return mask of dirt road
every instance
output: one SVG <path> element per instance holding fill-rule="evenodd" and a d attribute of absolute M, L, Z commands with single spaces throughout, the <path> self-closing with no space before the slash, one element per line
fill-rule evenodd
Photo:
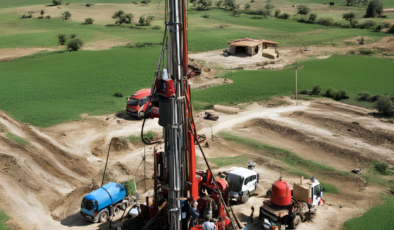
<path fill-rule="evenodd" d="M 142 122 L 113 114 L 93 117 L 83 115 L 83 121 L 70 122 L 43 129 L 26 124 L 21 124 L 1 111 L 0 116 L 0 127 L 5 130 L 0 135 L 0 209 L 5 211 L 24 229 L 106 229 L 108 225 L 88 223 L 78 214 L 81 198 L 90 191 L 91 179 L 100 182 L 109 143 L 112 138 L 140 134 Z M 221 112 L 214 112 L 220 115 L 220 119 L 216 122 L 204 120 L 202 114 L 198 114 L 195 119 L 200 131 L 210 137 L 212 124 L 214 135 L 225 130 L 268 144 L 290 150 L 302 157 L 322 163 L 344 171 L 350 170 L 374 159 L 380 159 L 391 163 L 393 161 L 394 125 L 387 124 L 369 115 L 371 111 L 328 100 L 302 102 L 298 107 L 290 99 L 285 99 L 291 105 L 273 108 L 269 108 L 256 104 L 249 105 L 242 111 L 236 114 L 228 114 Z M 339 195 L 327 196 L 336 205 L 323 207 L 323 215 L 318 215 L 316 221 L 304 225 L 299 229 L 332 229 L 340 227 L 344 221 L 362 213 L 373 205 L 370 201 L 379 189 L 369 186 L 362 195 L 346 189 Z M 141 192 L 145 194 L 141 164 L 144 151 L 143 144 L 128 143 L 120 148 L 112 148 L 107 172 L 113 181 L 136 180 Z M 279 174 L 274 163 L 264 158 L 256 168 L 262 176 L 261 191 L 258 196 L 250 199 L 248 204 L 233 206 L 243 221 L 248 221 L 250 206 L 261 202 L 266 191 Z M 208 140 L 211 147 L 205 151 L 208 157 L 244 155 L 258 157 L 253 153 L 220 139 L 215 141 Z M 153 168 L 152 147 L 147 147 L 146 175 L 151 175 Z M 145 132 L 150 130 L 160 133 L 161 129 L 155 120 L 148 120 L 145 126 Z M 29 144 L 18 143 L 5 136 L 9 132 L 24 138 Z M 332 178 L 330 183 L 342 188 L 345 182 Z M 356 202 L 349 201 L 349 195 L 360 196 Z M 259 229 L 258 225 L 251 224 L 248 229 Z M 198 168 L 205 169 L 205 165 L 198 163 Z M 347 208 L 340 209 L 334 207 L 338 204 Z M 289 175 L 290 182 L 298 179 Z M 147 188 L 153 183 L 148 179 Z"/>

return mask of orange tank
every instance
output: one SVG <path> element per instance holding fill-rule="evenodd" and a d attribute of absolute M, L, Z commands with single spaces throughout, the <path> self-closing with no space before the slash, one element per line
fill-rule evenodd
<path fill-rule="evenodd" d="M 272 186 L 271 202 L 276 205 L 281 206 L 286 206 L 290 205 L 291 201 L 291 193 L 289 185 L 287 182 L 281 179 L 277 180 Z"/>

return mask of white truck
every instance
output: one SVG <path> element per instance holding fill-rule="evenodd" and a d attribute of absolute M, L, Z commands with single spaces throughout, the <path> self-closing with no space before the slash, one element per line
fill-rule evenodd
<path fill-rule="evenodd" d="M 277 226 L 279 230 L 284 230 L 288 226 L 294 229 L 298 227 L 299 224 L 311 218 L 312 214 L 316 213 L 316 207 L 321 204 L 325 203 L 324 199 L 322 198 L 324 189 L 320 185 L 319 181 L 314 178 L 304 180 L 302 176 L 300 183 L 294 183 L 291 192 L 291 204 L 284 206 L 280 206 L 274 203 L 273 197 L 279 190 L 274 191 L 274 184 L 273 186 L 271 199 L 265 200 L 260 208 L 259 220 L 260 219 L 264 220 L 264 229 L 271 229 L 271 226 Z M 280 193 L 276 195 L 276 202 L 286 194 L 278 192 Z"/>
<path fill-rule="evenodd" d="M 251 170 L 254 166 L 254 163 L 252 168 L 249 164 L 248 169 L 240 167 L 235 167 L 231 168 L 227 171 L 222 173 L 226 174 L 226 179 L 229 185 L 229 198 L 234 199 L 239 203 L 246 203 L 252 194 L 256 193 L 259 176 L 255 171 Z"/>

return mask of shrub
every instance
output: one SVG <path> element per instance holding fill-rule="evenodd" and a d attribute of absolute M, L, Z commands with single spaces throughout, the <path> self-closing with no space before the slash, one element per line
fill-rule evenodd
<path fill-rule="evenodd" d="M 287 20 L 288 19 L 290 18 L 290 14 L 286 13 L 283 14 L 283 19 Z"/>
<path fill-rule="evenodd" d="M 394 25 L 392 25 L 390 29 L 389 28 L 388 33 L 394 34 Z"/>
<path fill-rule="evenodd" d="M 152 26 L 151 29 L 154 30 L 159 30 L 162 28 L 160 26 L 156 25 L 154 26 Z"/>
<path fill-rule="evenodd" d="M 73 39 L 67 43 L 67 46 L 69 50 L 73 51 L 77 51 L 82 47 L 84 43 L 82 39 L 78 38 L 75 38 Z"/>
<path fill-rule="evenodd" d="M 233 8 L 233 16 L 239 17 L 240 15 L 240 10 L 236 7 L 237 8 Z"/>
<path fill-rule="evenodd" d="M 49 19 L 52 17 L 49 15 L 47 15 L 46 18 Z"/>
<path fill-rule="evenodd" d="M 306 15 L 310 12 L 310 8 L 305 5 L 300 5 L 296 8 L 298 8 L 298 10 L 297 14 Z"/>
<path fill-rule="evenodd" d="M 265 7 L 265 9 L 269 10 L 274 8 L 274 5 L 270 4 L 266 4 Z"/>
<path fill-rule="evenodd" d="M 335 89 L 330 88 L 326 90 L 325 94 L 323 94 L 323 96 L 331 98 L 333 98 L 333 99 L 338 101 L 344 99 L 348 99 L 349 97 L 346 91 L 342 90 L 339 91 Z"/>
<path fill-rule="evenodd" d="M 212 5 L 212 1 L 210 0 L 198 0 L 198 4 L 199 4 L 196 10 L 199 11 L 206 11 L 210 9 L 208 8 Z"/>
<path fill-rule="evenodd" d="M 130 13 L 131 14 L 124 14 L 126 13 L 122 10 L 118 10 L 120 11 L 115 12 L 113 16 L 111 17 L 114 19 L 119 19 L 117 20 L 116 20 L 115 24 L 122 25 L 123 23 L 127 24 L 131 24 L 133 20 L 134 16 L 134 15 Z"/>
<path fill-rule="evenodd" d="M 152 1 L 150 0 L 142 0 L 141 3 L 146 4 L 148 4 Z"/>
<path fill-rule="evenodd" d="M 249 10 L 250 8 L 250 4 L 246 3 L 244 7 L 245 10 Z"/>
<path fill-rule="evenodd" d="M 308 93 L 306 89 L 303 89 L 299 91 L 299 94 L 307 94 Z"/>
<path fill-rule="evenodd" d="M 119 92 L 117 92 L 113 95 L 116 97 L 123 97 L 123 94 Z"/>
<path fill-rule="evenodd" d="M 64 11 L 66 12 L 62 13 L 62 20 L 68 20 L 71 16 L 72 14 L 68 11 Z"/>
<path fill-rule="evenodd" d="M 354 27 L 355 25 L 355 23 L 353 23 L 353 19 L 355 18 L 355 14 L 352 12 L 347 13 L 343 14 L 343 19 L 348 20 L 346 21 L 350 21 L 351 27 Z"/>
<path fill-rule="evenodd" d="M 311 23 L 314 23 L 316 21 L 317 15 L 318 14 L 313 13 L 309 15 L 309 19 L 307 20 Z"/>
<path fill-rule="evenodd" d="M 383 25 L 379 24 L 374 27 L 374 31 L 379 32 L 383 29 Z"/>
<path fill-rule="evenodd" d="M 377 51 L 374 50 L 364 49 L 359 51 L 360 53 L 360 54 L 368 56 L 373 54 Z"/>
<path fill-rule="evenodd" d="M 46 13 L 45 12 L 44 10 L 41 10 L 40 13 L 42 16 Z"/>
<path fill-rule="evenodd" d="M 52 1 L 54 5 L 61 5 L 62 4 L 62 0 L 54 0 Z"/>
<path fill-rule="evenodd" d="M 64 45 L 66 41 L 66 39 L 67 39 L 65 34 L 61 34 L 59 35 L 58 36 L 59 44 L 62 45 Z"/>
<path fill-rule="evenodd" d="M 262 19 L 264 17 L 257 16 L 254 16 L 250 17 L 250 19 Z"/>
<path fill-rule="evenodd" d="M 380 97 L 380 95 L 375 95 L 369 98 L 371 99 L 368 99 L 372 102 L 373 102 L 377 101 Z"/>
<path fill-rule="evenodd" d="M 69 35 L 72 40 L 74 38 L 78 35 L 75 34 L 71 34 Z"/>
<path fill-rule="evenodd" d="M 378 161 L 374 163 L 374 166 L 377 171 L 383 174 L 386 173 L 387 168 L 388 170 L 389 164 L 386 162 L 384 162 Z"/>
<path fill-rule="evenodd" d="M 376 22 L 372 20 L 369 20 L 363 23 L 365 29 L 366 28 L 372 28 L 376 26 L 378 24 Z"/>
<path fill-rule="evenodd" d="M 369 3 L 369 4 L 366 11 L 366 17 L 371 17 L 373 18 L 377 16 L 378 15 L 382 14 L 383 10 L 383 5 L 380 0 L 371 0 Z"/>
<path fill-rule="evenodd" d="M 364 36 L 360 36 L 362 37 L 361 38 L 356 40 L 360 43 L 358 44 L 362 45 L 365 44 L 365 40 Z"/>
<path fill-rule="evenodd" d="M 319 95 L 321 91 L 321 87 L 318 85 L 317 85 L 312 89 L 311 94 L 312 95 Z"/>
<path fill-rule="evenodd" d="M 91 3 L 86 3 L 85 6 L 88 7 L 93 6 L 93 4 Z"/>
<path fill-rule="evenodd" d="M 93 24 L 94 20 L 95 19 L 90 18 L 86 18 L 85 21 L 86 24 Z"/>
<path fill-rule="evenodd" d="M 210 15 L 204 15 L 201 17 L 206 18 L 208 18 L 206 19 L 210 18 Z"/>
<path fill-rule="evenodd" d="M 251 3 L 254 3 L 254 0 L 251 0 Z"/>
<path fill-rule="evenodd" d="M 325 93 L 324 92 L 323 96 L 333 98 L 337 92 L 338 94 L 339 92 L 339 91 L 335 89 L 330 88 L 328 89 L 327 89 Z"/>
<path fill-rule="evenodd" d="M 324 18 L 320 18 L 318 22 L 318 24 L 326 26 L 330 26 L 333 25 L 333 18 L 326 17 Z"/>
<path fill-rule="evenodd" d="M 255 11 L 249 11 L 248 14 L 252 14 L 266 16 L 264 17 L 270 16 L 270 12 L 271 13 L 269 10 L 265 10 L 262 9 Z"/>
<path fill-rule="evenodd" d="M 394 105 L 394 95 L 392 95 L 391 94 L 390 99 L 393 103 Z"/>
<path fill-rule="evenodd" d="M 226 9 L 228 9 L 232 10 L 235 6 L 235 0 L 224 0 L 224 4 L 222 5 L 224 5 Z"/>
<path fill-rule="evenodd" d="M 376 108 L 377 108 L 379 112 L 387 114 L 391 113 L 393 110 L 393 103 L 388 96 L 381 96 L 377 101 Z"/>
<path fill-rule="evenodd" d="M 370 101 L 370 97 L 372 96 L 371 93 L 367 92 L 360 92 L 358 93 L 359 97 L 358 96 L 357 100 L 362 101 Z"/>
<path fill-rule="evenodd" d="M 342 27 L 342 24 L 339 22 L 335 22 L 334 21 L 333 26 L 338 27 Z"/>
<path fill-rule="evenodd" d="M 281 9 L 280 11 L 279 9 L 275 11 L 275 17 L 278 17 L 280 15 L 281 11 Z"/>
<path fill-rule="evenodd" d="M 391 24 L 387 22 L 384 22 L 380 24 L 384 27 L 382 28 L 390 28 Z"/>
<path fill-rule="evenodd" d="M 216 2 L 216 6 L 219 8 L 222 6 L 223 2 L 224 1 L 220 0 Z"/>
<path fill-rule="evenodd" d="M 344 90 L 339 90 L 340 94 L 340 100 L 343 99 L 349 99 L 348 93 Z"/>

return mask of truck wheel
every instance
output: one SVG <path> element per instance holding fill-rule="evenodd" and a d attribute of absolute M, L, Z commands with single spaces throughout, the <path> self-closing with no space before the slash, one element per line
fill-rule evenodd
<path fill-rule="evenodd" d="M 120 206 L 121 211 L 122 210 L 126 210 L 127 206 L 127 203 L 122 203 Z"/>
<path fill-rule="evenodd" d="M 145 115 L 145 114 L 142 110 L 138 115 L 139 120 L 140 119 L 143 119 Z"/>
<path fill-rule="evenodd" d="M 291 228 L 296 229 L 299 225 L 301 222 L 301 217 L 298 215 L 297 214 L 294 218 L 294 219 L 291 220 L 290 225 Z"/>
<path fill-rule="evenodd" d="M 267 189 L 266 195 L 269 197 L 271 197 L 272 192 L 270 188 L 268 191 Z"/>
<path fill-rule="evenodd" d="M 247 202 L 249 198 L 250 194 L 249 196 L 249 192 L 245 192 L 240 199 L 240 202 L 239 203 L 243 204 Z"/>
<path fill-rule="evenodd" d="M 119 214 L 121 210 L 121 205 L 119 204 L 115 206 L 114 209 L 114 214 L 115 216 Z"/>
<path fill-rule="evenodd" d="M 101 223 L 105 223 L 107 221 L 108 217 L 108 215 L 106 211 L 104 211 L 100 214 L 99 218 L 99 222 Z"/>

